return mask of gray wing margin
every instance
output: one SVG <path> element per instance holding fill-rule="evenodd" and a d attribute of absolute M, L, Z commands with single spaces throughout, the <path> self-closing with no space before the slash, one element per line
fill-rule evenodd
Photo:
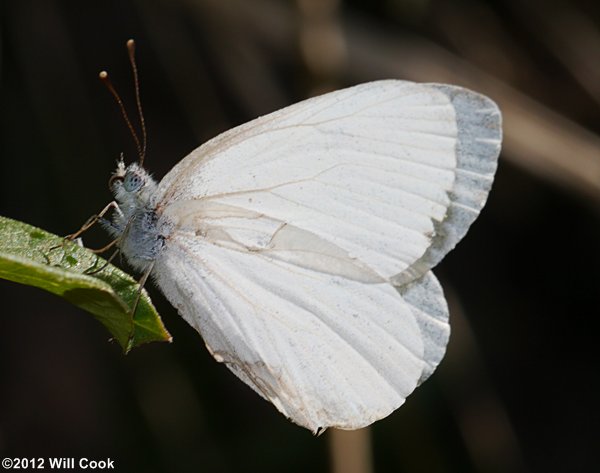
<path fill-rule="evenodd" d="M 448 306 L 444 296 L 442 287 L 432 272 L 428 271 L 425 275 L 397 289 L 404 299 L 410 306 L 422 336 L 424 349 L 423 358 L 425 362 L 425 366 L 418 381 L 418 385 L 422 384 L 435 370 L 444 356 L 450 333 Z"/>
<path fill-rule="evenodd" d="M 502 141 L 501 114 L 496 104 L 487 97 L 463 88 L 439 84 L 427 84 L 448 96 L 455 109 L 457 122 L 458 136 L 456 146 L 457 166 L 454 186 L 449 195 L 451 203 L 443 220 L 435 223 L 435 231 L 430 248 L 406 270 L 390 279 L 393 284 L 401 286 L 420 277 L 437 264 L 463 238 L 471 224 L 476 219 L 484 205 L 492 185 Z"/>

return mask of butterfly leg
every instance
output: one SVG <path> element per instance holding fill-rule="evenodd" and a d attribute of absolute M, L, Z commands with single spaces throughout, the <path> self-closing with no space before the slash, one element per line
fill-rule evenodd
<path fill-rule="evenodd" d="M 95 223 L 100 222 L 110 225 L 113 223 L 103 217 L 109 210 L 114 209 L 118 214 L 122 216 L 122 212 L 115 200 L 106 205 L 98 214 L 91 216 L 77 232 L 64 236 L 62 245 L 57 245 L 50 248 L 49 252 L 62 247 L 64 250 L 64 245 L 66 241 L 74 241 L 82 234 L 94 225 Z M 95 253 L 101 253 L 109 249 L 117 243 L 119 239 L 115 239 L 107 245 L 97 250 L 90 250 Z M 80 247 L 84 245 L 80 243 Z"/>
<path fill-rule="evenodd" d="M 109 265 L 121 250 L 117 248 L 105 263 L 100 267 L 96 269 L 92 270 L 89 267 L 84 273 L 88 275 L 93 275 L 99 273 Z M 96 250 L 91 250 L 95 253 L 99 253 L 107 250 L 115 244 L 118 240 L 117 238 L 103 248 Z M 96 265 L 95 263 L 92 267 Z"/>
<path fill-rule="evenodd" d="M 73 240 L 77 238 L 86 231 L 99 221 L 108 221 L 103 218 L 106 213 L 110 210 L 113 209 L 120 214 L 122 213 L 116 201 L 112 201 L 107 205 L 103 208 L 101 212 L 90 217 L 78 231 L 68 235 L 64 239 Z"/>
<path fill-rule="evenodd" d="M 116 201 L 112 201 L 107 205 L 103 208 L 101 212 L 90 217 L 82 226 L 79 230 L 71 234 L 65 236 L 63 240 L 63 248 L 64 246 L 64 241 L 68 240 L 71 241 L 75 240 L 82 234 L 90 228 L 99 221 L 103 221 L 107 222 L 109 221 L 103 218 L 106 213 L 111 209 L 113 209 L 122 216 L 122 213 Z M 103 248 L 102 248 L 97 252 L 102 252 L 110 248 L 114 244 L 116 243 L 116 240 Z M 50 251 L 60 247 L 62 245 L 58 245 L 51 248 L 50 247 Z"/>
<path fill-rule="evenodd" d="M 129 337 L 127 348 L 127 352 L 133 347 L 134 337 L 134 318 L 142 293 L 142 291 L 148 278 L 150 275 L 154 266 L 154 260 L 146 267 L 142 276 L 138 282 L 138 288 L 135 300 L 130 313 L 132 324 L 132 330 Z"/>

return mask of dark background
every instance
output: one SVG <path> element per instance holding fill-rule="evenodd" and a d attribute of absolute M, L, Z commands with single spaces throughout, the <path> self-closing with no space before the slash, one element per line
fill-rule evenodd
<path fill-rule="evenodd" d="M 403 408 L 371 427 L 372 466 L 376 472 L 589 472 L 598 469 L 598 344 L 600 233 L 600 7 L 593 1 L 297 0 L 98 1 L 6 0 L 0 2 L 1 77 L 0 104 L 0 213 L 63 235 L 72 231 L 111 199 L 106 183 L 121 150 L 132 160 L 136 151 L 111 98 L 95 76 L 106 67 L 132 111 L 133 97 L 125 40 L 135 36 L 150 143 L 146 165 L 159 178 L 192 149 L 221 131 L 321 91 L 380 78 L 446 82 L 468 86 L 495 98 L 504 114 L 505 142 L 496 181 L 487 206 L 463 242 L 436 269 L 451 305 L 452 335 L 447 356 L 434 376 L 411 396 Z M 183 322 L 153 286 L 150 291 L 175 342 L 149 345 L 123 356 L 104 328 L 89 315 L 42 291 L 0 280 L 0 452 L 2 456 L 113 458 L 118 471 L 171 472 L 204 471 L 331 471 L 331 432 L 317 438 L 289 422 L 210 357 L 197 333 Z M 86 235 L 86 245 L 95 248 L 109 241 L 99 230 Z"/>

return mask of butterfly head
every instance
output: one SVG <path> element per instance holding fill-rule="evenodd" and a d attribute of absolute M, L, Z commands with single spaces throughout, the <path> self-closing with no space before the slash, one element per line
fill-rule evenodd
<path fill-rule="evenodd" d="M 109 187 L 116 199 L 120 203 L 130 203 L 146 201 L 156 188 L 156 183 L 149 173 L 141 166 L 136 162 L 130 164 L 126 166 L 121 158 L 117 164 L 117 168 L 109 180 Z"/>

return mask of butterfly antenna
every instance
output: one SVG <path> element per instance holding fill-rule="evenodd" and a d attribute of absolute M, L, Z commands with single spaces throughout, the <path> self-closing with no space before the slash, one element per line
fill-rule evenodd
<path fill-rule="evenodd" d="M 135 142 L 137 148 L 138 154 L 143 162 L 142 153 L 142 149 L 138 135 L 133 127 L 125 108 L 122 100 L 109 78 L 107 71 L 102 71 L 98 74 L 101 81 L 102 81 L 109 91 L 113 96 L 118 105 L 123 117 L 126 124 Z"/>
<path fill-rule="evenodd" d="M 142 147 L 139 164 L 142 166 L 145 157 L 147 144 L 147 134 L 140 96 L 140 91 L 138 74 L 138 70 L 135 58 L 135 42 L 132 38 L 127 41 L 127 46 L 129 58 L 131 64 L 133 75 L 137 109 L 142 133 Z"/>

